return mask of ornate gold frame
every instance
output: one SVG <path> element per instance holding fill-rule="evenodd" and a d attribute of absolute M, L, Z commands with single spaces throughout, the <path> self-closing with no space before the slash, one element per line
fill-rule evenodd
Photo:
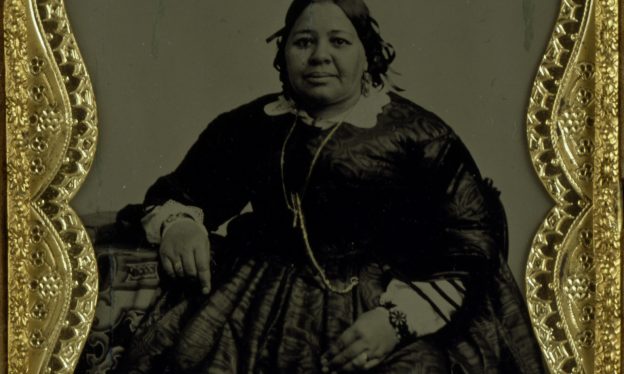
<path fill-rule="evenodd" d="M 538 175 L 555 203 L 535 237 L 527 267 L 527 294 L 532 320 L 546 360 L 552 372 L 616 373 L 621 371 L 621 309 L 620 232 L 622 217 L 619 158 L 619 0 L 561 0 L 561 11 L 535 81 L 527 117 L 528 150 Z M 5 0 L 3 6 L 6 131 L 6 235 L 8 306 L 7 373 L 72 372 L 89 329 L 95 308 L 97 293 L 97 271 L 93 250 L 79 218 L 67 205 L 88 173 L 95 152 L 97 129 L 95 101 L 87 72 L 72 34 L 62 0 Z"/>
<path fill-rule="evenodd" d="M 618 373 L 621 368 L 620 294 L 621 286 L 620 258 L 621 200 L 619 162 L 618 94 L 619 90 L 618 27 L 618 0 L 582 1 L 564 0 L 554 32 L 537 75 L 528 112 L 528 130 L 529 148 L 536 171 L 556 204 L 536 234 L 527 266 L 527 296 L 532 320 L 548 365 L 553 372 L 593 372 Z"/>

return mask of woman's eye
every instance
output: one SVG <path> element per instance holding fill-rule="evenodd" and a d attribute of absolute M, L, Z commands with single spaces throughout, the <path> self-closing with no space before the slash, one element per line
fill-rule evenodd
<path fill-rule="evenodd" d="M 351 43 L 347 39 L 335 37 L 331 39 L 332 44 L 333 44 L 336 46 L 341 46 L 350 45 Z"/>
<path fill-rule="evenodd" d="M 312 38 L 300 38 L 298 39 L 297 39 L 292 43 L 296 46 L 300 48 L 306 48 L 310 46 L 313 42 Z"/>

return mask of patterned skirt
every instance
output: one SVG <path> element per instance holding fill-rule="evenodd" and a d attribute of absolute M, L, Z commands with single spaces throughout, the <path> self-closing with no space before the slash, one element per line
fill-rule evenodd
<path fill-rule="evenodd" d="M 309 267 L 289 264 L 270 258 L 255 258 L 242 261 L 235 265 L 229 275 L 218 282 L 209 295 L 203 296 L 190 288 L 174 284 L 166 290 L 141 325 L 121 367 L 123 373 L 321 373 L 320 357 L 328 348 L 362 313 L 378 306 L 378 299 L 388 281 L 380 264 L 370 263 L 348 272 L 359 276 L 360 282 L 349 294 L 337 294 L 328 291 L 321 286 Z M 368 372 L 383 373 L 449 373 L 452 363 L 447 350 L 441 347 L 436 339 L 423 338 L 397 348 L 379 366 Z M 481 365 L 482 361 L 475 350 L 473 363 Z"/>

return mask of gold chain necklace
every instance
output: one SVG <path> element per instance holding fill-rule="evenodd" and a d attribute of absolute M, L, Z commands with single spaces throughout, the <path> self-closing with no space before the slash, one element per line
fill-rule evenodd
<path fill-rule="evenodd" d="M 359 283 L 359 279 L 355 276 L 351 278 L 349 284 L 345 286 L 339 286 L 333 285 L 318 262 L 315 256 L 309 240 L 309 235 L 306 226 L 302 205 L 302 201 L 306 191 L 315 166 L 322 151 L 329 141 L 343 124 L 344 119 L 337 124 L 323 140 L 316 150 L 307 172 L 300 194 L 293 192 L 289 194 L 286 188 L 284 171 L 286 147 L 293 133 L 299 119 L 298 112 L 282 146 L 280 158 L 280 168 L 282 187 L 285 202 L 288 208 L 293 214 L 293 227 L 299 226 L 302 232 L 303 239 L 307 255 L 313 266 L 319 275 L 324 286 L 332 292 L 340 294 L 348 294 Z"/>

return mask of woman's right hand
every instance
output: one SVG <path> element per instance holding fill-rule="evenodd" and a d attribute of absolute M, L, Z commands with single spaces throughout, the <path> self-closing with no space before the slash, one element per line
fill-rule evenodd
<path fill-rule="evenodd" d="M 171 223 L 164 234 L 161 241 L 159 253 L 162 265 L 167 274 L 172 277 L 195 277 L 199 279 L 204 294 L 208 294 L 211 289 L 210 256 L 210 244 L 206 231 L 199 226 L 200 224 L 190 219 L 180 219 Z"/>

